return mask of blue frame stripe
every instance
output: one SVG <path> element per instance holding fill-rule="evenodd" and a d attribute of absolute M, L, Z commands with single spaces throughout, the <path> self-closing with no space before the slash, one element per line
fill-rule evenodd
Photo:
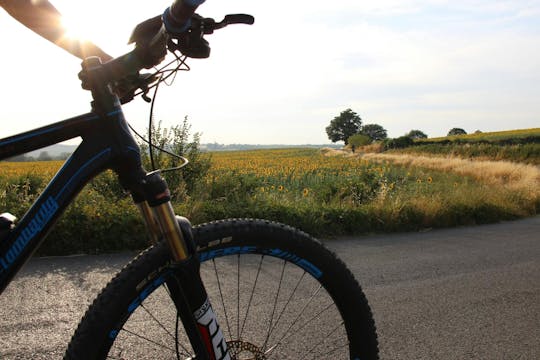
<path fill-rule="evenodd" d="M 58 200 L 62 195 L 66 189 L 70 186 L 73 181 L 77 179 L 81 172 L 85 170 L 88 166 L 96 160 L 107 154 L 111 153 L 111 148 L 107 148 L 89 160 L 77 170 L 77 171 L 73 176 L 62 188 L 56 196 L 56 200 Z"/>
<path fill-rule="evenodd" d="M 0 142 L 0 146 L 8 144 L 15 142 L 22 141 L 22 140 L 41 135 L 51 132 L 56 131 L 61 127 L 54 127 L 52 128 L 46 129 L 28 134 L 20 136 L 16 136 L 16 137 L 9 140 Z"/>

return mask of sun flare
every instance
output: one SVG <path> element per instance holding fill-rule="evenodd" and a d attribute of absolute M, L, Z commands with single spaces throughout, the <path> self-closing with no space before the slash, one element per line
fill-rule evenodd
<path fill-rule="evenodd" d="M 90 26 L 83 21 L 80 21 L 80 19 L 75 19 L 71 17 L 62 17 L 62 25 L 64 29 L 64 36 L 69 39 L 83 41 L 96 41 L 92 37 L 92 30 Z"/>

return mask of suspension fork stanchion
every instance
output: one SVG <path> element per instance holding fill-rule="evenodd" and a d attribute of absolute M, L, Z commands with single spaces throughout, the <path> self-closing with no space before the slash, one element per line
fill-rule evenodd
<path fill-rule="evenodd" d="M 173 260 L 171 267 L 174 273 L 174 277 L 166 282 L 172 298 L 198 360 L 231 360 L 224 337 L 208 299 L 208 297 L 200 276 L 200 263 L 196 253 L 196 247 L 191 232 L 190 224 L 187 220 L 176 216 L 170 202 L 170 193 L 166 183 L 158 171 L 147 174 L 143 187 L 148 204 L 153 213 L 153 217 L 159 226 L 162 235 L 169 245 Z"/>
<path fill-rule="evenodd" d="M 146 200 L 140 201 L 135 201 L 135 204 L 139 210 L 143 218 L 147 228 L 151 244 L 156 244 L 161 237 L 161 231 L 158 223 L 151 208 Z"/>

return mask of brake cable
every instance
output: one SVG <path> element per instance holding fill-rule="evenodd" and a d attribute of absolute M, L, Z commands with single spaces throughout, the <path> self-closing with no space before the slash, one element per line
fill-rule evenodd
<path fill-rule="evenodd" d="M 153 78 L 159 74 L 159 78 L 155 83 L 144 90 L 134 94 L 134 97 L 142 93 L 143 99 L 151 89 L 155 89 L 150 100 L 151 104 L 149 118 L 148 139 L 141 135 L 129 124 L 130 129 L 144 142 L 148 144 L 149 148 L 149 153 L 152 170 L 156 170 L 156 163 L 154 159 L 153 148 L 167 154 L 175 158 L 184 161 L 181 165 L 165 169 L 159 170 L 163 173 L 179 170 L 189 164 L 189 160 L 182 156 L 174 153 L 152 143 L 152 134 L 154 114 L 154 107 L 160 83 L 164 82 L 167 86 L 171 86 L 176 77 L 177 71 L 189 71 L 190 67 L 185 62 L 187 56 L 179 56 L 175 53 L 173 53 L 176 58 L 152 74 L 151 78 Z M 175 62 L 177 62 L 177 66 L 171 69 L 166 68 Z M 167 80 L 172 77 L 169 83 Z"/>

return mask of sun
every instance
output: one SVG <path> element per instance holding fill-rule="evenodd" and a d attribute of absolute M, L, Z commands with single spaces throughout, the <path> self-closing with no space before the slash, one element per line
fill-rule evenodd
<path fill-rule="evenodd" d="M 87 24 L 79 18 L 79 19 L 72 17 L 67 17 L 63 16 L 61 22 L 62 20 L 62 26 L 64 29 L 64 36 L 69 39 L 73 40 L 84 41 L 96 41 L 92 37 L 92 28 Z"/>

